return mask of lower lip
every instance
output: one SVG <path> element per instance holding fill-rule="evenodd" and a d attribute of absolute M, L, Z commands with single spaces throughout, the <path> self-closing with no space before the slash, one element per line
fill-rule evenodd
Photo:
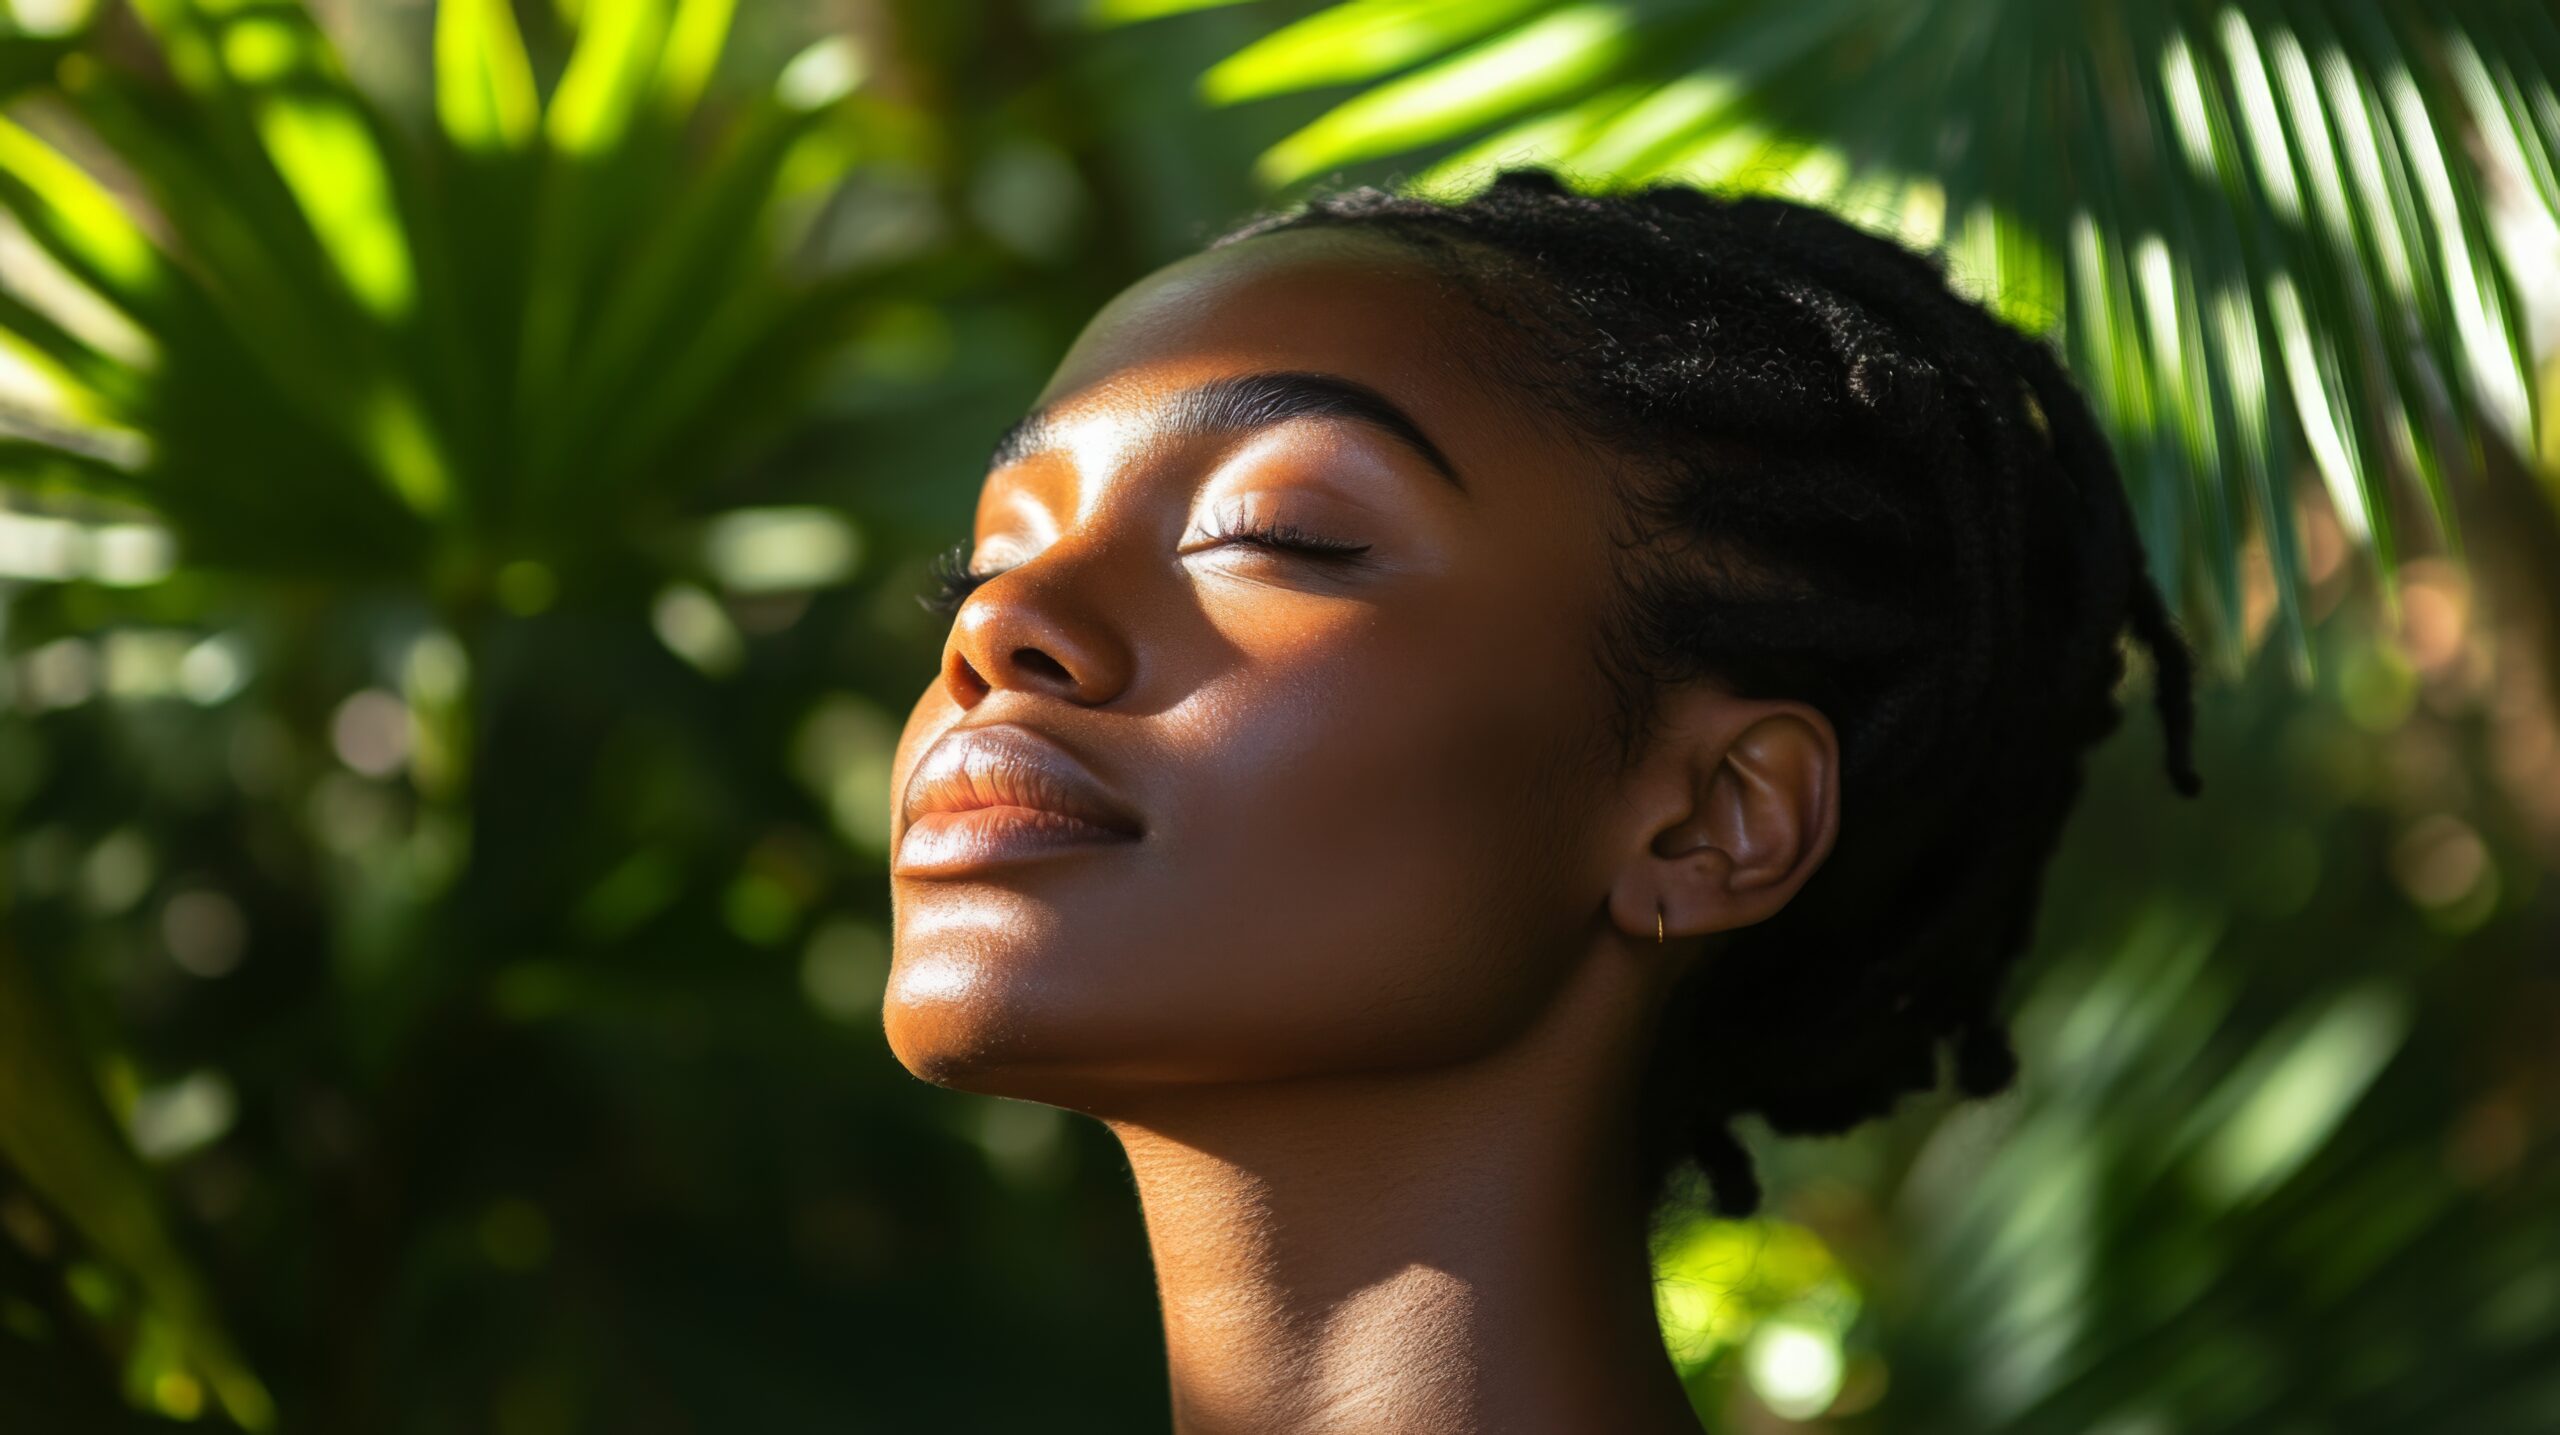
<path fill-rule="evenodd" d="M 902 877 L 946 877 L 1084 848 L 1135 842 L 1138 838 L 1053 811 L 1012 806 L 993 806 L 954 812 L 934 812 L 918 817 L 906 827 L 893 864 L 893 874 Z"/>

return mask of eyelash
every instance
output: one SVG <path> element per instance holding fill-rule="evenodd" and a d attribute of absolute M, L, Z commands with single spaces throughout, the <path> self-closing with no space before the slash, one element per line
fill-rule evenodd
<path fill-rule="evenodd" d="M 1372 546 L 1327 538 L 1290 524 L 1276 522 L 1222 530 L 1211 535 L 1212 544 L 1241 543 L 1337 562 L 1353 561 Z M 1009 569 L 977 574 L 967 568 L 967 543 L 956 543 L 929 563 L 931 588 L 918 599 L 928 611 L 952 618 L 976 589 Z"/>
<path fill-rule="evenodd" d="M 968 543 L 959 542 L 935 556 L 928 565 L 929 588 L 917 598 L 926 610 L 947 618 L 955 617 L 960 607 L 975 589 L 996 575 L 971 573 L 967 567 Z"/>

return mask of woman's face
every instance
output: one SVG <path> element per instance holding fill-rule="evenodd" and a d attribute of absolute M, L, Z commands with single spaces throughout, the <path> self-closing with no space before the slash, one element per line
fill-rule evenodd
<path fill-rule="evenodd" d="M 971 571 L 996 574 L 965 602 L 900 741 L 893 782 L 894 963 L 883 1014 L 892 1049 L 913 1073 L 950 1086 L 1096 1109 L 1146 1087 L 1447 1064 L 1489 1050 L 1520 1030 L 1607 925 L 1608 863 L 1586 838 L 1608 795 L 1594 762 L 1608 696 L 1592 653 L 1609 581 L 1608 484 L 1593 460 L 1525 401 L 1482 387 L 1452 346 L 1483 317 L 1441 278 L 1375 235 L 1286 230 L 1184 259 L 1123 292 L 1090 323 L 1038 399 L 1043 421 L 1000 452 L 977 505 Z"/>

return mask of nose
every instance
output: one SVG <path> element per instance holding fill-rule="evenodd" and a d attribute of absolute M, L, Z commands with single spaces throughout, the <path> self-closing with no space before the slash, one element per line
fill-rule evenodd
<path fill-rule="evenodd" d="M 941 679 L 953 701 L 967 711 L 999 689 L 1045 694 L 1084 706 L 1104 706 L 1125 692 L 1133 677 L 1134 656 L 1126 634 L 1098 600 L 1091 570 L 1103 555 L 1074 552 L 1063 539 L 1038 556 L 983 582 L 959 608 L 945 650 Z"/>

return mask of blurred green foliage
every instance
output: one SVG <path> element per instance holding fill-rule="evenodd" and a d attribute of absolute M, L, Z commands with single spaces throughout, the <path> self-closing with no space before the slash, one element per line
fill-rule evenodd
<path fill-rule="evenodd" d="M 1152 1283 L 1126 1168 L 1098 1125 L 915 1083 L 882 1045 L 888 752 L 942 636 L 914 602 L 929 553 L 964 535 L 984 450 L 1104 298 L 1258 202 L 1257 154 L 1384 179 L 1409 151 L 1446 170 L 1490 126 L 1570 106 L 1619 53 L 1463 88 L 1476 110 L 1412 103 L 1454 46 L 1601 37 L 1613 8 L 1492 1 L 1343 7 L 1005 0 L 152 1 L 16 4 L 0 50 L 0 813 L 0 1413 L 11 1430 L 591 1431 L 1149 1429 L 1166 1409 Z M 2038 957 L 2021 979 L 2024 1089 L 1985 1106 L 1927 1104 L 1842 1142 L 1770 1143 L 1771 1215 L 1664 1232 L 1664 1333 L 1715 1429 L 2544 1431 L 2560 1424 L 2560 1253 L 2553 1252 L 2560 869 L 2560 524 L 2520 454 L 2491 426 L 2477 465 L 2393 460 L 2393 478 L 2466 514 L 2469 566 L 2382 548 L 2396 603 L 2352 556 L 2375 514 L 2299 447 L 2206 424 L 2151 431 L 2114 407 L 2129 453 L 2240 454 L 2249 486 L 2151 489 L 2161 533 L 2216 579 L 2243 672 L 2205 701 L 2203 803 L 2166 801 L 2145 720 L 2108 748 L 2051 884 Z M 2231 252 L 2163 228 L 2172 313 L 2228 316 Z M 2200 347 L 2140 349 L 2154 380 L 2220 417 L 2245 395 Z M 1819 119 L 1840 75 L 1778 68 L 1769 123 Z M 2504 49 L 2482 61 L 2548 115 L 2549 74 Z M 2433 316 L 2390 352 L 2449 373 Z M 1812 40 L 1893 10 L 1807 10 Z M 1778 25 L 1776 7 L 1729 5 L 1738 34 Z"/>

